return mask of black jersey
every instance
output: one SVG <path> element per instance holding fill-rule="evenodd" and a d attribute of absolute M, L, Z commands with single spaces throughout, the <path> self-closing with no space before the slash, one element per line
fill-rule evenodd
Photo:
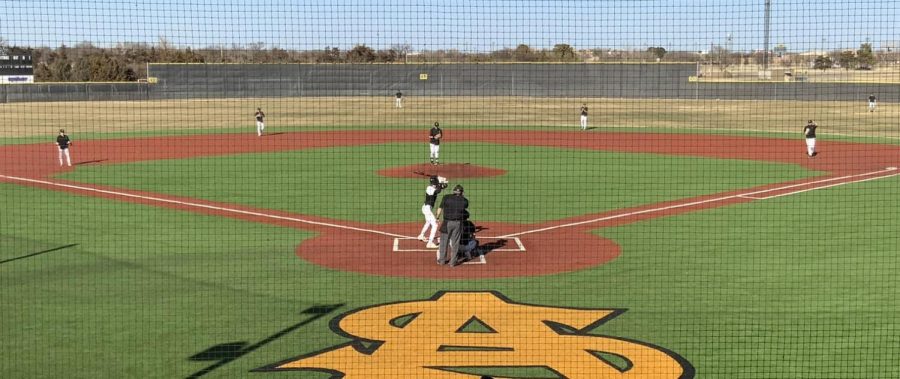
<path fill-rule="evenodd" d="M 57 145 L 58 143 L 60 149 L 66 149 L 69 147 L 70 141 L 69 137 L 66 135 L 61 135 L 57 137 Z"/>
<path fill-rule="evenodd" d="M 257 111 L 255 115 L 256 120 L 259 122 L 263 122 L 265 117 L 265 115 L 263 112 L 259 111 Z"/>
<path fill-rule="evenodd" d="M 872 95 L 868 97 L 868 101 L 871 103 L 877 102 L 876 101 L 876 96 Z"/>
<path fill-rule="evenodd" d="M 445 221 L 460 221 L 465 220 L 468 213 L 467 209 L 469 204 L 467 199 L 460 194 L 453 194 L 443 196 L 440 207 L 444 210 L 443 215 Z"/>
<path fill-rule="evenodd" d="M 806 138 L 816 138 L 816 131 L 817 125 L 814 123 L 809 123 L 804 129 L 804 133 Z"/>
<path fill-rule="evenodd" d="M 396 94 L 396 98 L 399 99 L 403 98 L 402 97 L 402 93 L 398 91 Z"/>
<path fill-rule="evenodd" d="M 424 204 L 434 208 L 438 194 L 441 192 L 441 189 L 434 186 L 429 186 L 426 188 L 426 192 Z"/>
<path fill-rule="evenodd" d="M 587 116 L 588 114 L 588 108 L 586 106 L 582 106 L 581 109 L 581 115 L 583 116 Z"/>
<path fill-rule="evenodd" d="M 430 143 L 435 145 L 439 145 L 442 137 L 442 129 L 439 127 L 432 127 L 430 131 Z"/>

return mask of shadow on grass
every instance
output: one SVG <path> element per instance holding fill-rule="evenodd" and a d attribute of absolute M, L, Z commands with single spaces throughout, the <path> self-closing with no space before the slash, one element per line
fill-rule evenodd
<path fill-rule="evenodd" d="M 4 264 L 23 259 L 34 257 L 40 255 L 62 250 L 73 247 L 78 246 L 78 244 L 70 244 L 61 246 L 33 253 L 21 256 L 0 261 L 0 265 Z"/>
<path fill-rule="evenodd" d="M 213 346 L 204 351 L 187 358 L 192 361 L 213 361 L 214 363 L 186 377 L 189 378 L 199 378 L 237 359 L 283 337 L 288 334 L 323 317 L 332 312 L 344 306 L 344 304 L 336 304 L 332 305 L 323 305 L 310 307 L 301 312 L 301 314 L 310 315 L 306 319 L 279 331 L 251 345 L 246 341 L 225 343 Z"/>

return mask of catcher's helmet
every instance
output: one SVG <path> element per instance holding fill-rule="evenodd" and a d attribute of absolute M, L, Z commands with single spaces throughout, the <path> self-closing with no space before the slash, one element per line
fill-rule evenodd
<path fill-rule="evenodd" d="M 430 176 L 430 178 L 429 180 L 431 185 L 437 185 L 440 183 L 438 177 L 436 176 Z"/>

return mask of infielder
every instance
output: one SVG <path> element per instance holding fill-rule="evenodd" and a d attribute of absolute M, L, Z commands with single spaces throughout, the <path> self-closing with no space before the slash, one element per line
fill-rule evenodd
<path fill-rule="evenodd" d="M 395 96 L 396 96 L 395 103 L 395 107 L 398 108 L 402 108 L 402 104 L 403 98 L 402 92 L 398 91 Z"/>
<path fill-rule="evenodd" d="M 257 132 L 258 136 L 262 136 L 263 133 L 265 128 L 265 118 L 266 116 L 262 110 L 261 112 L 261 108 L 257 108 L 255 115 Z"/>
<path fill-rule="evenodd" d="M 587 104 L 583 104 L 581 108 L 580 122 L 581 130 L 586 130 L 587 128 L 588 114 L 588 109 L 586 105 Z"/>
<path fill-rule="evenodd" d="M 58 156 L 60 166 L 64 166 L 64 159 L 68 166 L 72 166 L 69 150 L 69 148 L 72 144 L 71 140 L 66 134 L 64 129 L 60 129 L 55 145 L 57 145 L 59 151 Z"/>
<path fill-rule="evenodd" d="M 875 95 L 874 94 L 870 94 L 868 98 L 868 111 L 870 112 L 874 112 L 876 107 L 877 99 Z"/>
<path fill-rule="evenodd" d="M 447 187 L 447 179 L 439 176 L 431 176 L 429 185 L 426 187 L 424 203 L 420 209 L 425 218 L 425 223 L 417 239 L 426 242 L 426 248 L 438 248 L 439 246 L 433 242 L 438 228 L 437 219 L 433 212 L 437 197 L 440 192 Z M 425 233 L 430 229 L 429 237 L 425 240 Z"/>
<path fill-rule="evenodd" d="M 807 148 L 807 154 L 810 159 L 818 154 L 815 150 L 816 144 L 816 132 L 817 124 L 813 120 L 809 120 L 807 125 L 804 127 L 803 132 L 805 137 Z"/>
<path fill-rule="evenodd" d="M 442 130 L 440 127 L 438 122 L 435 122 L 433 127 L 430 130 L 429 138 L 430 142 L 430 159 L 432 165 L 439 165 L 439 155 L 440 145 L 442 137 Z"/>

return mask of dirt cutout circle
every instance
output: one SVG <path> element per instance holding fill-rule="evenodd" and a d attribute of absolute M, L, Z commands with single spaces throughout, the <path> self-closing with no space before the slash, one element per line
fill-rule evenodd
<path fill-rule="evenodd" d="M 459 179 L 501 176 L 506 174 L 506 170 L 486 167 L 465 163 L 439 164 L 438 165 L 424 164 L 405 166 L 384 169 L 377 171 L 378 175 L 395 178 L 420 178 L 424 176 L 441 176 L 452 179 Z"/>

